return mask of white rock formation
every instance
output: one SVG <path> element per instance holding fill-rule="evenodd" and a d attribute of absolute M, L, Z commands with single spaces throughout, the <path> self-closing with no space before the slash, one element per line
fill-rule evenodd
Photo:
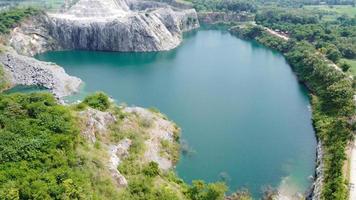
<path fill-rule="evenodd" d="M 172 49 L 179 45 L 182 40 L 182 33 L 200 26 L 194 9 L 183 9 L 175 8 L 163 3 L 148 1 L 124 0 L 80 0 L 65 12 L 59 13 L 44 14 L 26 22 L 12 32 L 11 37 L 11 44 L 17 51 L 27 55 L 33 55 L 47 50 L 60 49 L 78 49 L 91 50 L 114 51 L 160 51 Z"/>
<path fill-rule="evenodd" d="M 87 109 L 87 110 L 80 112 L 80 115 L 83 116 L 86 120 L 84 130 L 82 131 L 82 135 L 92 142 L 94 143 L 96 140 L 97 135 L 95 134 L 104 134 L 108 131 L 108 126 L 116 121 L 115 117 L 112 113 L 108 112 L 104 112 L 90 108 Z"/>
<path fill-rule="evenodd" d="M 114 145 L 111 145 L 109 148 L 109 153 L 110 157 L 109 168 L 112 175 L 114 179 L 115 179 L 119 186 L 127 186 L 128 183 L 125 177 L 119 172 L 117 168 L 119 165 L 122 159 L 126 158 L 129 154 L 129 149 L 132 143 L 132 141 L 131 140 L 126 138 L 126 139 L 121 140 L 118 144 Z"/>

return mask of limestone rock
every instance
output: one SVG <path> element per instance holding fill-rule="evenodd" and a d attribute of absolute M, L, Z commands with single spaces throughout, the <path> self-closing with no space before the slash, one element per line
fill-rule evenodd
<path fill-rule="evenodd" d="M 11 85 L 43 86 L 53 93 L 57 98 L 61 98 L 69 95 L 79 90 L 81 83 L 80 79 L 69 75 L 65 73 L 64 69 L 52 63 L 39 61 L 33 58 L 28 57 L 17 54 L 14 50 L 9 49 L 6 52 L 0 53 L 0 64 L 3 65 L 5 72 L 10 77 L 10 81 Z"/>
<path fill-rule="evenodd" d="M 143 160 L 147 163 L 152 161 L 157 163 L 162 170 L 166 170 L 171 169 L 174 165 L 172 160 L 166 157 L 161 154 L 161 140 L 165 140 L 171 143 L 174 143 L 174 132 L 176 128 L 174 125 L 174 123 L 168 120 L 163 117 L 158 113 L 154 113 L 146 109 L 139 107 L 126 107 L 123 112 L 129 113 L 133 113 L 139 116 L 143 120 L 149 120 L 151 124 L 147 130 L 148 136 L 147 140 L 145 141 L 146 149 Z"/>
<path fill-rule="evenodd" d="M 44 13 L 37 16 L 35 16 L 24 21 L 17 27 L 12 30 L 10 39 L 9 43 L 19 54 L 31 56 L 48 51 L 54 50 L 58 50 L 60 49 L 59 45 L 56 40 L 49 35 L 49 30 L 47 25 L 50 23 L 51 19 Z"/>
<path fill-rule="evenodd" d="M 94 143 L 96 140 L 96 134 L 100 134 L 102 135 L 106 133 L 109 125 L 115 122 L 116 120 L 115 116 L 112 114 L 108 112 L 104 112 L 90 108 L 86 110 L 81 112 L 80 115 L 85 117 L 84 118 L 86 119 L 85 128 L 82 132 L 82 135 L 92 142 Z"/>
<path fill-rule="evenodd" d="M 132 143 L 132 141 L 131 140 L 126 138 L 126 139 L 121 140 L 118 144 L 114 145 L 111 145 L 109 149 L 110 160 L 109 169 L 113 177 L 116 181 L 117 183 L 120 187 L 124 187 L 128 184 L 126 179 L 117 169 L 118 165 L 120 164 L 121 160 L 128 156 L 129 152 L 130 151 L 128 151 Z"/>
<path fill-rule="evenodd" d="M 150 1 L 122 0 L 80 0 L 65 12 L 44 14 L 22 23 L 20 27 L 14 29 L 11 34 L 11 44 L 17 51 L 25 55 L 32 55 L 43 52 L 47 50 L 62 49 L 71 49 L 132 52 L 133 51 L 161 51 L 173 49 L 179 45 L 182 40 L 182 33 L 193 29 L 199 27 L 197 15 L 194 9 L 182 9 L 173 7 L 167 4 Z"/>

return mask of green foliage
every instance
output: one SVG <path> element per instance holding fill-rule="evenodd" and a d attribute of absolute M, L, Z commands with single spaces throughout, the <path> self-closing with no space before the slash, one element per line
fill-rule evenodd
<path fill-rule="evenodd" d="M 0 195 L 0 199 L 99 199 L 118 198 L 118 192 L 112 181 L 112 177 L 102 172 L 100 160 L 90 158 L 99 151 L 97 148 L 89 148 L 79 135 L 78 122 L 69 108 L 58 104 L 52 95 L 45 93 L 34 93 L 32 94 L 14 94 L 8 95 L 0 94 Z"/>
<path fill-rule="evenodd" d="M 161 152 L 159 153 L 164 154 L 161 156 L 166 156 L 171 160 L 172 160 L 174 164 L 178 162 L 180 154 L 180 152 L 179 137 L 178 139 L 176 138 L 174 143 L 171 142 L 167 140 L 163 140 L 163 138 L 160 143 Z M 178 134 L 174 134 L 174 136 L 176 135 Z"/>
<path fill-rule="evenodd" d="M 154 179 L 145 177 L 143 176 L 139 176 L 141 177 L 136 177 L 130 180 L 128 187 L 124 194 L 122 195 L 122 199 L 135 200 L 178 200 L 182 199 L 175 190 L 167 185 L 161 186 L 156 186 L 154 183 Z"/>
<path fill-rule="evenodd" d="M 253 39 L 264 45 L 273 49 L 275 49 L 281 52 L 286 52 L 288 51 L 290 47 L 290 43 L 282 39 L 269 34 L 264 30 L 262 26 L 250 25 L 246 25 L 242 26 L 237 26 L 230 28 L 230 32 L 233 34 L 245 39 Z"/>
<path fill-rule="evenodd" d="M 225 184 L 220 182 L 215 183 L 205 184 L 204 181 L 196 180 L 198 181 L 193 181 L 192 186 L 188 189 L 186 194 L 190 199 L 195 200 L 223 200 L 224 198 L 224 194 L 227 190 L 227 188 Z"/>
<path fill-rule="evenodd" d="M 75 121 L 68 109 L 57 104 L 55 99 L 50 95 L 41 93 L 25 95 L 24 94 L 0 95 L 0 148 L 1 152 L 0 157 L 0 194 L 6 194 L 6 199 L 65 199 L 64 196 L 80 195 L 84 196 L 91 193 L 88 187 L 83 182 L 89 181 L 84 178 L 85 173 L 75 169 L 80 168 L 80 164 L 75 154 L 74 147 L 77 140 L 78 132 L 74 125 Z"/>
<path fill-rule="evenodd" d="M 322 194 L 324 199 L 347 199 L 347 186 L 343 177 L 342 168 L 344 162 L 346 158 L 345 155 L 345 149 L 348 142 L 353 137 L 350 126 L 347 121 L 347 118 L 330 116 L 326 114 L 322 111 L 322 105 L 319 99 L 314 96 L 312 101 L 313 107 L 313 120 L 318 136 L 323 143 L 325 153 L 324 160 L 325 165 L 324 172 L 324 184 Z"/>
<path fill-rule="evenodd" d="M 313 44 L 317 48 L 326 48 L 326 54 L 328 58 L 334 62 L 336 62 L 342 57 L 350 59 L 356 58 L 356 17 L 343 16 L 336 18 L 331 21 L 322 21 L 323 16 L 330 14 L 328 13 L 315 11 L 315 10 L 299 8 L 285 8 L 281 9 L 272 7 L 273 8 L 263 9 L 256 16 L 256 21 L 257 23 L 271 28 L 277 30 L 277 29 L 289 34 L 294 38 L 300 41 L 305 40 Z"/>
<path fill-rule="evenodd" d="M 2 65 L 0 63 L 0 92 L 8 88 L 8 84 L 9 84 L 6 75 L 5 77 L 5 73 Z"/>
<path fill-rule="evenodd" d="M 321 99 L 324 112 L 331 114 L 350 116 L 354 114 L 355 107 L 353 101 L 353 94 L 352 83 L 345 74 L 344 74 L 330 66 L 321 56 L 315 53 L 315 49 L 310 45 L 306 43 L 297 43 L 293 49 L 286 54 L 287 59 L 301 80 L 306 82 L 310 89 L 316 93 Z"/>
<path fill-rule="evenodd" d="M 247 25 L 243 26 L 236 26 L 231 28 L 230 31 L 230 32 L 239 37 L 246 39 L 255 39 L 261 35 L 262 35 L 263 31 L 264 31 L 263 28 L 264 27 L 252 25 Z"/>
<path fill-rule="evenodd" d="M 342 56 L 340 52 L 336 47 L 335 45 L 329 45 L 327 48 L 326 53 L 326 57 L 332 61 L 334 62 L 338 62 L 340 60 L 341 56 Z"/>
<path fill-rule="evenodd" d="M 153 177 L 154 177 L 160 174 L 160 170 L 158 164 L 155 162 L 152 161 L 148 163 L 148 165 L 143 168 L 143 172 L 146 176 Z"/>
<path fill-rule="evenodd" d="M 27 17 L 38 14 L 40 12 L 38 9 L 32 8 L 16 8 L 5 11 L 0 12 L 0 34 L 8 33 L 9 32 L 11 28 L 13 28 L 22 20 Z"/>
<path fill-rule="evenodd" d="M 319 19 L 318 15 L 312 13 L 307 11 L 303 11 L 302 9 L 285 9 L 274 8 L 270 9 L 264 9 L 256 14 L 256 21 L 262 24 L 266 25 L 282 23 L 289 24 L 314 24 L 318 23 Z"/>
<path fill-rule="evenodd" d="M 110 106 L 110 101 L 108 96 L 102 92 L 97 92 L 93 94 L 86 97 L 83 101 L 84 104 L 88 105 L 88 106 L 98 110 L 103 111 L 107 110 Z"/>
<path fill-rule="evenodd" d="M 237 12 L 243 12 L 241 11 L 248 12 L 256 12 L 256 5 L 254 4 L 249 1 L 243 0 L 207 0 L 201 1 L 203 0 L 188 0 L 193 3 L 194 8 L 198 10 L 199 11 L 216 11 Z"/>

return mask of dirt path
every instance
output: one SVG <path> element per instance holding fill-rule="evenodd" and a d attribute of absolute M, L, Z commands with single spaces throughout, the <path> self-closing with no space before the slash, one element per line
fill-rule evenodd
<path fill-rule="evenodd" d="M 269 33 L 282 39 L 286 41 L 290 40 L 289 39 L 289 37 L 287 35 L 279 33 L 269 28 L 265 27 L 265 30 Z"/>

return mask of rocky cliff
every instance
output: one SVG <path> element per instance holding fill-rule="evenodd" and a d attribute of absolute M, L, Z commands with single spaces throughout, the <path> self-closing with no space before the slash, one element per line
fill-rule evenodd
<path fill-rule="evenodd" d="M 149 1 L 123 0 L 80 0 L 70 8 L 64 12 L 59 13 L 43 14 L 23 23 L 12 32 L 10 41 L 12 46 L 19 52 L 26 55 L 32 55 L 49 50 L 60 49 L 75 49 L 90 50 L 113 51 L 160 51 L 173 49 L 179 45 L 182 40 L 182 33 L 190 30 L 199 27 L 197 15 L 194 9 L 186 9 L 176 8 L 164 3 Z"/>

